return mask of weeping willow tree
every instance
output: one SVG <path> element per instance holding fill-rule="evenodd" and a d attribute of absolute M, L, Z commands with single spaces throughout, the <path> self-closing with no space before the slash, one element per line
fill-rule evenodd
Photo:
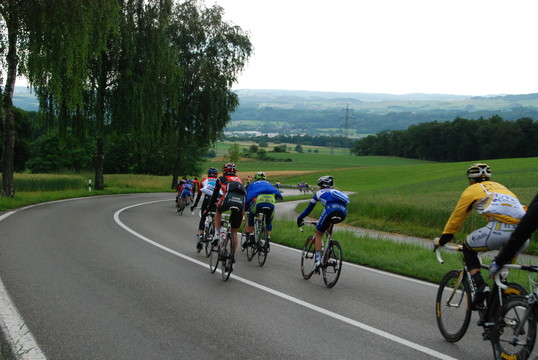
<path fill-rule="evenodd" d="M 121 27 L 121 39 L 117 83 L 111 97 L 111 130 L 116 137 L 122 136 L 131 138 L 131 151 L 133 155 L 133 167 L 135 172 L 158 172 L 156 162 L 166 163 L 168 155 L 166 150 L 170 135 L 170 112 L 177 107 L 178 89 L 178 80 L 181 75 L 181 69 L 175 60 L 177 56 L 169 41 L 168 30 L 171 20 L 173 2 L 168 0 L 128 0 L 124 9 Z"/>
<path fill-rule="evenodd" d="M 171 45 L 177 50 L 177 61 L 183 71 L 178 91 L 179 99 L 174 113 L 176 141 L 176 146 L 172 183 L 174 189 L 185 157 L 190 156 L 188 144 L 200 150 L 207 149 L 222 133 L 223 129 L 230 118 L 230 113 L 234 111 L 238 105 L 238 96 L 230 89 L 245 66 L 253 50 L 248 34 L 239 27 L 223 21 L 223 8 L 217 5 L 207 8 L 199 0 L 189 0 L 174 7 L 174 15 L 170 30 Z"/>
<path fill-rule="evenodd" d="M 2 93 L 4 134 L 3 171 L 3 193 L 13 197 L 13 155 L 14 131 L 11 99 L 17 73 L 26 74 L 40 101 L 41 110 L 51 126 L 57 123 L 62 139 L 71 131 L 81 141 L 95 141 L 96 155 L 95 189 L 103 189 L 106 139 L 113 136 L 128 139 L 136 172 L 173 172 L 175 185 L 179 172 L 184 170 L 187 163 L 200 163 L 200 153 L 217 139 L 238 104 L 238 97 L 230 88 L 252 52 L 252 46 L 246 32 L 222 20 L 223 10 L 219 5 L 207 8 L 200 1 L 144 0 L 1 0 L 0 4 L 2 39 L 0 49 L 6 56 L 7 81 Z M 153 165 L 162 162 L 157 171 Z"/>
<path fill-rule="evenodd" d="M 14 197 L 15 192 L 14 181 L 14 156 L 15 134 L 15 119 L 13 111 L 13 94 L 16 78 L 19 71 L 20 60 L 24 59 L 25 51 L 25 43 L 28 33 L 26 29 L 28 15 L 33 11 L 32 2 L 23 0 L 2 0 L 0 3 L 0 53 L 1 57 L 0 64 L 2 70 L 0 74 L 6 73 L 6 81 L 2 89 L 0 89 L 0 97 L 2 101 L 2 109 L 0 112 L 2 116 L 3 134 L 2 161 L 2 197 Z M 1 83 L 4 83 L 2 74 L 0 76 Z"/>
<path fill-rule="evenodd" d="M 72 131 L 82 142 L 86 139 L 89 129 L 93 128 L 97 151 L 95 155 L 96 172 L 95 189 L 103 189 L 102 161 L 104 156 L 103 139 L 104 120 L 106 105 L 105 95 L 108 84 L 107 79 L 110 75 L 110 44 L 117 26 L 120 13 L 120 3 L 116 0 L 43 0 L 39 5 L 38 11 L 29 23 L 27 74 L 30 84 L 34 87 L 40 103 L 41 110 L 51 122 L 57 120 L 61 139 L 65 139 L 68 131 Z"/>

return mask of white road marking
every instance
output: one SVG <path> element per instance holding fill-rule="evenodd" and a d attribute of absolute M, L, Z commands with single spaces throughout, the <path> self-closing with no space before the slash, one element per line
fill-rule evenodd
<path fill-rule="evenodd" d="M 323 308 L 314 305 L 294 297 L 273 289 L 238 276 L 233 274 L 230 276 L 236 280 L 289 301 L 317 312 L 328 316 L 382 337 L 426 354 L 439 359 L 450 360 L 455 360 L 455 358 L 418 344 L 360 322 Z M 114 219 L 118 225 L 136 237 L 169 253 L 196 264 L 209 269 L 209 264 L 200 261 L 173 250 L 146 237 L 136 232 L 127 226 L 119 219 L 119 215 L 126 210 L 135 207 L 169 200 L 159 200 L 141 203 L 125 207 L 117 211 L 114 215 Z"/>
<path fill-rule="evenodd" d="M 32 360 L 46 360 L 46 357 L 40 348 L 12 301 L 1 279 L 0 280 L 0 326 L 10 345 L 13 352 L 17 359 Z M 19 210 L 15 210 L 6 213 L 0 216 L 0 221 L 16 213 Z"/>

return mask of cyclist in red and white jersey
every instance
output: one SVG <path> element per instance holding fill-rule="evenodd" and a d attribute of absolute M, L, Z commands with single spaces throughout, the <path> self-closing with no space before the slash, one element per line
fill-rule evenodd
<path fill-rule="evenodd" d="M 207 214 L 205 210 L 207 209 L 210 203 L 211 197 L 217 181 L 218 174 L 218 170 L 212 166 L 207 173 L 207 177 L 201 180 L 201 186 L 198 191 L 197 197 L 193 206 L 191 206 L 191 213 L 196 208 L 202 195 L 204 195 L 201 207 L 201 211 L 202 215 L 199 224 L 197 238 L 197 248 L 200 249 L 202 248 L 202 243 L 204 236 L 204 229 L 205 221 Z"/>
<path fill-rule="evenodd" d="M 215 224 L 215 234 L 214 243 L 219 240 L 222 222 L 222 213 L 231 209 L 231 214 L 229 219 L 234 240 L 234 251 L 237 247 L 237 233 L 242 221 L 246 191 L 242 179 L 236 175 L 237 169 L 234 163 L 228 163 L 223 166 L 223 176 L 219 177 L 216 183 L 210 202 L 210 210 L 216 209 L 214 220 Z"/>

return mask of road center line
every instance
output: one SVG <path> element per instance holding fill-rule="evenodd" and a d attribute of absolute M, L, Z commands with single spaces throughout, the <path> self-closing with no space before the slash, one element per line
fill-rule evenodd
<path fill-rule="evenodd" d="M 236 275 L 232 274 L 232 278 L 245 284 L 256 288 L 317 312 L 328 316 L 382 337 L 426 354 L 439 359 L 448 360 L 455 360 L 455 358 L 418 344 L 360 322 L 323 308 L 317 306 L 289 295 L 254 282 Z M 159 200 L 141 203 L 125 207 L 117 211 L 114 215 L 114 219 L 116 223 L 128 232 L 142 240 L 167 252 L 206 268 L 210 268 L 208 264 L 173 250 L 146 237 L 136 232 L 127 226 L 119 219 L 119 215 L 125 210 L 136 207 L 169 200 Z"/>

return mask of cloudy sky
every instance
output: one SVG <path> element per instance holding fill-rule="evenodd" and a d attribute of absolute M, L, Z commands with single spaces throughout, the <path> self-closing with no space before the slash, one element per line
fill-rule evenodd
<path fill-rule="evenodd" d="M 234 89 L 280 89 L 348 92 L 377 92 L 399 94 L 416 92 L 473 95 L 538 93 L 538 0 L 323 0 L 206 0 L 207 6 L 217 3 L 225 9 L 225 20 L 241 27 L 250 33 L 255 52 Z"/>

